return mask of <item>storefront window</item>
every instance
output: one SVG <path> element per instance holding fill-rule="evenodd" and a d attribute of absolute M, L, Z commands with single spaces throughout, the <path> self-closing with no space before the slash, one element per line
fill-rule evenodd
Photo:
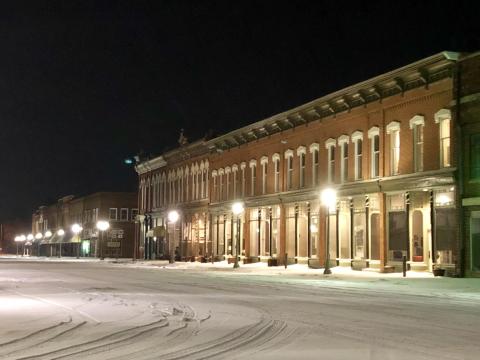
<path fill-rule="evenodd" d="M 270 244 L 270 218 L 269 209 L 263 208 L 260 212 L 260 248 L 261 252 L 260 255 L 264 256 L 268 256 L 270 252 L 269 246 Z"/>
<path fill-rule="evenodd" d="M 474 211 L 471 216 L 470 225 L 470 230 L 471 252 L 471 271 L 480 271 L 480 211 Z"/>
<path fill-rule="evenodd" d="M 295 241 L 296 243 L 295 220 L 295 210 L 296 206 L 294 204 L 286 206 L 286 250 L 288 257 L 292 257 L 296 256 Z"/>
<path fill-rule="evenodd" d="M 302 257 L 308 257 L 308 209 L 309 205 L 304 203 L 298 206 L 299 211 L 298 212 L 297 236 L 297 243 L 298 247 L 297 256 Z"/>
<path fill-rule="evenodd" d="M 354 199 L 353 237 L 354 259 L 366 259 L 366 223 L 365 202 L 365 198 L 362 197 Z"/>
<path fill-rule="evenodd" d="M 336 214 L 336 210 L 334 207 L 330 212 L 329 216 L 327 217 L 329 222 L 329 256 L 330 260 L 334 260 L 337 259 L 337 239 Z"/>
<path fill-rule="evenodd" d="M 379 260 L 380 258 L 380 232 L 379 234 L 380 226 L 380 214 L 378 213 L 372 213 L 370 216 L 370 239 L 371 243 L 370 250 L 370 259 L 375 260 Z"/>
<path fill-rule="evenodd" d="M 279 245 L 280 229 L 280 207 L 278 206 L 273 206 L 272 209 L 272 243 L 271 256 L 277 256 L 278 252 Z"/>
<path fill-rule="evenodd" d="M 224 220 L 224 216 L 218 216 L 218 227 L 219 247 L 219 254 L 226 254 L 225 237 L 225 231 Z"/>
<path fill-rule="evenodd" d="M 259 254 L 258 251 L 258 240 L 260 235 L 259 222 L 259 218 L 258 220 L 259 214 L 258 209 L 252 209 L 250 212 L 250 256 L 256 256 Z"/>
<path fill-rule="evenodd" d="M 310 258 L 318 258 L 318 253 L 319 233 L 320 229 L 319 228 L 319 202 L 314 202 L 316 203 L 311 204 L 310 213 Z"/>
<path fill-rule="evenodd" d="M 435 260 L 437 264 L 454 264 L 453 254 L 453 250 L 455 246 L 456 232 L 456 209 L 451 207 L 449 208 L 435 208 L 435 248 L 436 258 Z"/>
<path fill-rule="evenodd" d="M 350 200 L 340 200 L 339 219 L 339 231 L 340 253 L 340 259 L 351 259 L 351 221 L 350 204 Z"/>

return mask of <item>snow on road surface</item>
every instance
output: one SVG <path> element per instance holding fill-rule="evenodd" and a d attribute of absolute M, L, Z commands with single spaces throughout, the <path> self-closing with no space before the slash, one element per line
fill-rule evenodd
<path fill-rule="evenodd" d="M 244 266 L 237 270 L 221 265 L 215 267 L 204 264 L 177 264 L 170 266 L 158 262 L 130 264 L 119 264 L 96 261 L 37 261 L 0 258 L 0 359 L 406 359 L 480 359 L 480 281 L 476 279 L 433 278 L 425 274 L 403 279 L 397 275 L 382 275 L 334 270 L 334 276 L 325 277 L 320 272 L 299 267 L 267 269 L 261 265 Z"/>

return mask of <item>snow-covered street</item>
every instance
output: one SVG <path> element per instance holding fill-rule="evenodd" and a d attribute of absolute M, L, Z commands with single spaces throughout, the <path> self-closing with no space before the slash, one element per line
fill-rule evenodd
<path fill-rule="evenodd" d="M 253 265 L 234 270 L 230 267 L 199 264 L 120 263 L 93 261 L 66 261 L 0 258 L 0 359 L 301 359 L 479 359 L 480 346 L 480 280 L 441 278 L 411 274 L 404 280 L 397 274 L 388 274 L 336 272 L 327 278 L 320 272 L 299 267 L 268 269 Z"/>

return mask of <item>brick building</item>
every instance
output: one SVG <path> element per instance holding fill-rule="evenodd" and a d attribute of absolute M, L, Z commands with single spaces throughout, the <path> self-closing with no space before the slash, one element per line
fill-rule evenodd
<path fill-rule="evenodd" d="M 49 256 L 123 257 L 133 257 L 135 233 L 135 220 L 137 216 L 137 193 L 99 192 L 85 196 L 76 198 L 72 195 L 63 197 L 55 204 L 40 207 L 32 216 L 32 235 L 41 234 L 41 239 L 36 239 L 31 252 L 36 255 Z M 98 231 L 96 225 L 99 220 L 109 221 L 110 228 L 103 233 Z M 77 235 L 73 233 L 71 228 L 73 224 L 79 224 L 83 230 Z"/>
<path fill-rule="evenodd" d="M 480 268 L 480 250 L 471 253 L 468 239 L 470 227 L 463 228 L 464 217 L 472 216 L 475 240 L 480 230 L 478 188 L 474 180 L 463 186 L 464 161 L 461 154 L 472 154 L 468 167 L 476 181 L 480 176 L 477 138 L 480 133 L 478 90 L 480 55 L 443 52 L 320 98 L 295 108 L 215 138 L 202 140 L 189 144 L 182 140 L 178 148 L 138 164 L 140 223 L 138 236 L 140 254 L 146 258 L 175 254 L 183 259 L 202 258 L 222 259 L 237 254 L 237 232 L 240 231 L 238 253 L 247 261 L 265 261 L 273 257 L 279 265 L 285 261 L 323 267 L 329 257 L 331 266 L 351 266 L 357 269 L 369 267 L 383 271 L 400 268 L 404 255 L 411 269 L 431 271 L 435 266 L 462 275 L 465 266 Z M 328 208 L 322 205 L 319 194 L 328 187 L 336 191 L 336 205 Z M 240 216 L 241 225 L 238 231 L 231 205 L 236 201 L 243 201 L 245 210 Z M 173 209 L 179 212 L 181 219 L 174 224 L 167 222 L 167 213 Z M 472 192 L 465 203 L 472 204 L 466 216 L 461 208 L 465 189 Z"/>

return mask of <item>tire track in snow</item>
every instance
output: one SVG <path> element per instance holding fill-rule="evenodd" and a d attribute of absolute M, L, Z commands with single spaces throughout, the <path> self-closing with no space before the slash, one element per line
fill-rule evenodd
<path fill-rule="evenodd" d="M 121 344 L 132 340 L 151 331 L 155 331 L 164 327 L 169 326 L 169 322 L 165 318 L 157 321 L 150 323 L 129 328 L 106 335 L 97 339 L 79 343 L 66 347 L 39 354 L 18 358 L 18 360 L 37 359 L 59 359 L 76 355 L 83 354 L 96 350 L 100 350 L 105 347 L 105 351 L 115 345 L 117 346 Z M 114 339 L 120 336 L 120 339 L 114 340 Z"/>
<path fill-rule="evenodd" d="M 57 330 L 61 327 L 58 325 L 64 325 L 68 323 L 66 322 L 61 323 L 51 327 L 40 330 L 21 338 L 10 341 L 7 345 L 7 352 L 5 353 L 2 351 L 0 358 L 4 358 L 6 356 L 10 356 L 13 354 L 19 354 L 27 352 L 35 347 L 35 349 L 40 346 L 47 343 L 57 340 L 62 336 L 69 333 L 75 331 L 87 323 L 86 320 L 67 329 L 61 331 L 49 337 L 46 337 L 53 329 Z M 8 347 L 13 347 L 13 349 L 8 350 Z M 19 348 L 15 348 L 15 346 L 19 346 Z M 9 345 L 14 345 L 14 346 L 8 346 Z M 44 339 L 41 337 L 45 337 Z"/>
<path fill-rule="evenodd" d="M 262 345 L 271 341 L 282 333 L 286 327 L 286 323 L 282 321 L 276 320 L 263 319 L 252 325 L 235 330 L 220 338 L 212 340 L 208 342 L 162 355 L 158 354 L 151 359 L 173 360 L 190 358 L 201 359 L 211 359 L 220 356 L 232 350 L 238 350 L 247 346 L 250 348 Z"/>

